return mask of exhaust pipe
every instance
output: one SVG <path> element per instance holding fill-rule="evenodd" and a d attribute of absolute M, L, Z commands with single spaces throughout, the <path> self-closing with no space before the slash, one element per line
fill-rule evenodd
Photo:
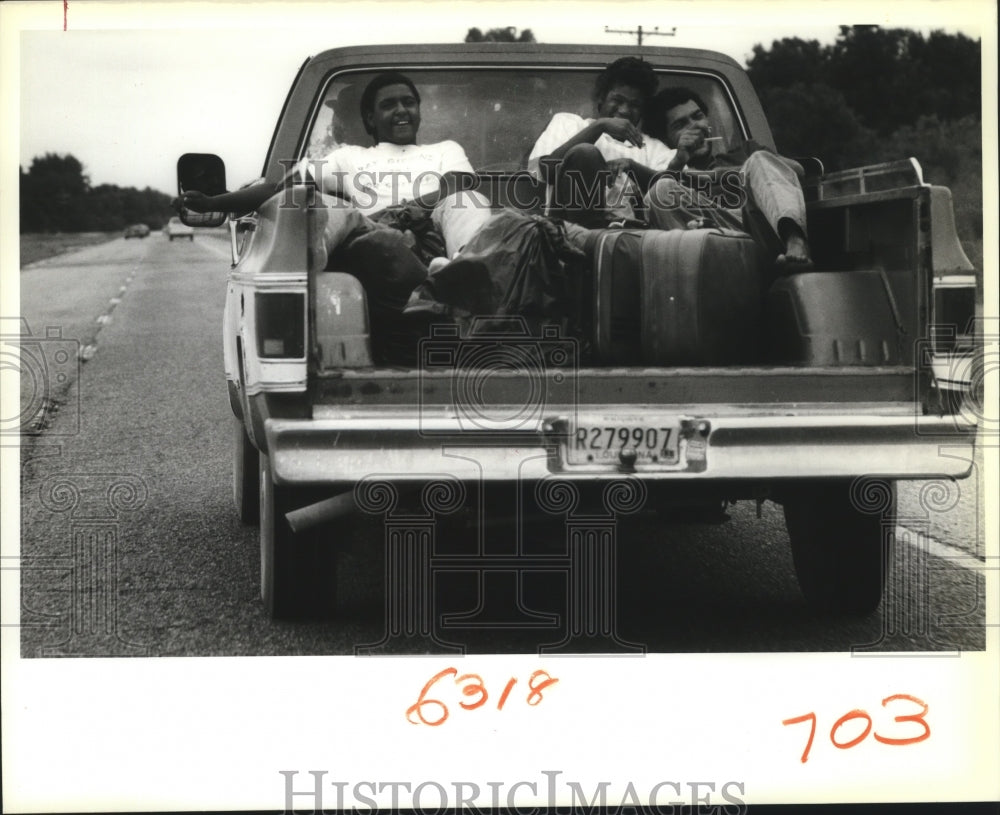
<path fill-rule="evenodd" d="M 358 507 L 352 489 L 334 496 L 286 513 L 285 517 L 293 533 L 299 533 L 330 521 L 347 516 L 356 511 Z"/>
<path fill-rule="evenodd" d="M 297 534 L 325 523 L 349 516 L 358 510 L 358 505 L 354 496 L 354 488 L 334 496 L 286 513 L 285 517 L 293 533 Z M 420 490 L 421 484 L 398 488 L 398 494 L 399 498 Z"/>

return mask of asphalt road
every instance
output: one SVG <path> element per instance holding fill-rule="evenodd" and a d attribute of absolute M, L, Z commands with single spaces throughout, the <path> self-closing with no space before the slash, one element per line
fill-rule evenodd
<path fill-rule="evenodd" d="M 22 314 L 46 361 L 42 385 L 22 396 L 22 409 L 45 417 L 22 446 L 21 655 L 163 656 L 351 654 L 367 646 L 398 654 L 464 649 L 470 652 L 529 652 L 566 643 L 566 577 L 558 568 L 521 574 L 521 607 L 511 601 L 519 585 L 514 572 L 436 571 L 438 608 L 456 615 L 476 602 L 479 578 L 486 607 L 475 619 L 433 614 L 426 637 L 389 637 L 383 587 L 385 528 L 377 517 L 356 518 L 342 549 L 337 620 L 271 623 L 259 598 L 258 532 L 237 520 L 231 501 L 231 421 L 221 360 L 221 320 L 229 246 L 216 235 L 172 243 L 157 232 L 145 240 L 120 240 L 35 264 L 20 274 Z M 900 488 L 900 519 L 911 530 L 898 545 L 881 611 L 864 620 L 832 621 L 809 614 L 797 587 L 780 507 L 742 503 L 729 508 L 725 523 L 705 524 L 643 512 L 618 520 L 614 529 L 618 576 L 600 637 L 566 646 L 607 651 L 724 652 L 979 650 L 985 644 L 981 497 L 977 479 L 954 485 L 908 483 Z M 521 527 L 510 520 L 492 525 L 485 538 L 488 552 L 509 555 L 517 528 L 544 563 L 558 563 L 565 554 L 564 529 L 540 522 Z M 462 553 L 478 545 L 480 530 L 473 514 L 459 511 L 439 533 L 436 545 Z M 80 348 L 83 363 L 56 354 Z"/>

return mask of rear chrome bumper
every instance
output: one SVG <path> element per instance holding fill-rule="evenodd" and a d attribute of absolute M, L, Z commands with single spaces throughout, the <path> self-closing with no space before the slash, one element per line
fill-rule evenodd
<path fill-rule="evenodd" d="M 928 417 L 912 415 L 912 406 L 894 406 L 895 413 L 849 410 L 839 405 L 836 413 L 798 406 L 769 405 L 755 413 L 712 405 L 627 407 L 609 405 L 571 411 L 548 405 L 541 416 L 509 415 L 491 423 L 446 411 L 348 407 L 318 407 L 312 419 L 265 419 L 266 442 L 276 481 L 283 484 L 354 482 L 370 476 L 400 481 L 421 481 L 440 476 L 472 480 L 531 480 L 557 475 L 562 478 L 613 479 L 628 475 L 659 481 L 757 480 L 844 477 L 871 475 L 900 479 L 963 478 L 971 472 L 975 443 L 975 424 L 960 416 Z M 690 429 L 677 464 L 661 465 L 624 462 L 580 465 L 568 464 L 565 451 L 573 427 L 587 423 L 625 421 L 658 425 L 670 422 Z"/>

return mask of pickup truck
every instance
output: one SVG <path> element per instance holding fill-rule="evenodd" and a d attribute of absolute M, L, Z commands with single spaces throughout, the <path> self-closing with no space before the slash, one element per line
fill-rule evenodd
<path fill-rule="evenodd" d="M 192 226 L 181 221 L 180 217 L 172 217 L 165 226 L 163 231 L 171 242 L 176 238 L 188 238 L 192 243 L 194 239 L 194 230 Z"/>
<path fill-rule="evenodd" d="M 510 334 L 458 337 L 450 325 L 435 326 L 422 341 L 413 367 L 375 363 L 366 293 L 356 277 L 317 249 L 326 216 L 307 186 L 290 184 L 249 216 L 184 213 L 185 223 L 217 224 L 229 216 L 233 259 L 227 285 L 223 332 L 225 374 L 233 415 L 234 500 L 243 521 L 260 524 L 261 595 L 272 617 L 330 610 L 343 515 L 371 503 L 372 484 L 382 483 L 397 494 L 434 484 L 520 483 L 535 489 L 555 482 L 590 497 L 621 481 L 650 506 L 716 505 L 739 500 L 774 501 L 783 506 L 798 581 L 807 605 L 824 614 L 870 614 L 880 605 L 896 520 L 896 482 L 902 479 L 965 478 L 972 468 L 977 422 L 962 403 L 978 348 L 972 333 L 977 277 L 956 236 L 950 190 L 925 183 L 916 159 L 825 173 L 819 160 L 804 161 L 809 234 L 815 266 L 811 271 L 781 276 L 765 262 L 756 267 L 757 317 L 740 325 L 742 360 L 716 365 L 697 354 L 665 364 L 594 357 L 586 337 L 538 325 Z M 263 163 L 262 177 L 278 184 L 296 160 L 323 156 L 340 143 L 369 144 L 358 114 L 359 91 L 379 70 L 401 70 L 414 80 L 422 96 L 421 142 L 453 139 L 463 146 L 492 205 L 544 214 L 545 188 L 525 171 L 530 148 L 555 111 L 591 116 L 593 80 L 601 67 L 635 50 L 623 47 L 479 43 L 338 48 L 306 60 L 291 86 Z M 726 55 L 704 50 L 644 47 L 641 53 L 659 75 L 660 87 L 685 84 L 705 98 L 724 149 L 749 138 L 774 150 L 769 124 L 744 69 Z M 179 164 L 179 187 L 210 192 L 197 178 L 225 178 L 221 158 L 189 153 Z M 625 315 L 616 329 L 627 333 L 640 317 Z M 414 542 L 410 556 L 427 560 L 427 550 Z"/>

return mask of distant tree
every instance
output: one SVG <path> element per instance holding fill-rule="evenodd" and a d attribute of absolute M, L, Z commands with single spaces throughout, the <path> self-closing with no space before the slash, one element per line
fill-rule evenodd
<path fill-rule="evenodd" d="M 81 162 L 73 156 L 48 153 L 33 159 L 27 172 L 21 167 L 19 176 L 21 232 L 115 231 L 130 223 L 144 222 L 154 229 L 161 227 L 171 215 L 170 196 L 151 189 L 122 188 L 112 185 L 101 185 L 92 188 Z"/>
<path fill-rule="evenodd" d="M 44 197 L 37 192 L 37 185 L 33 183 L 32 175 L 19 167 L 20 230 L 24 232 L 41 232 L 50 231 L 51 215 L 50 209 L 44 206 Z"/>
<path fill-rule="evenodd" d="M 982 195 L 982 124 L 979 117 L 971 116 L 949 122 L 943 122 L 935 116 L 923 116 L 913 126 L 904 126 L 879 143 L 875 158 L 881 161 L 914 156 L 920 163 L 925 181 L 949 187 L 952 191 L 957 230 L 961 239 L 969 242 L 983 238 Z"/>
<path fill-rule="evenodd" d="M 753 55 L 748 62 L 748 71 L 755 86 L 763 88 L 787 87 L 792 84 L 810 85 L 827 81 L 827 74 L 829 62 L 829 52 L 815 40 L 808 41 L 797 38 L 786 38 L 779 41 L 774 41 L 769 49 L 759 44 L 753 47 Z"/>
<path fill-rule="evenodd" d="M 911 56 L 911 36 L 921 36 L 902 29 L 882 29 L 876 26 L 842 26 L 840 35 L 832 50 L 830 64 L 830 76 L 834 86 L 842 89 L 852 107 L 867 124 L 883 136 L 902 125 L 914 122 L 922 112 L 926 111 L 927 100 L 921 86 L 922 72 Z"/>
<path fill-rule="evenodd" d="M 883 29 L 876 26 L 843 26 L 832 46 L 791 37 L 773 42 L 770 47 L 755 46 L 746 69 L 760 96 L 779 150 L 786 155 L 814 155 L 820 157 L 829 171 L 913 156 L 920 162 L 926 180 L 952 189 L 958 233 L 977 268 L 982 268 L 982 191 L 981 42 L 962 35 L 934 31 L 928 35 L 905 29 Z"/>
<path fill-rule="evenodd" d="M 83 194 L 89 187 L 90 181 L 83 171 L 83 166 L 80 161 L 70 154 L 64 156 L 53 153 L 47 153 L 43 156 L 33 158 L 28 172 L 33 180 L 50 192 L 58 192 L 74 195 Z"/>
<path fill-rule="evenodd" d="M 875 134 L 861 123 L 840 92 L 823 83 L 797 83 L 789 87 L 766 88 L 760 91 L 761 102 L 767 113 L 776 145 L 780 153 L 790 156 L 815 156 L 820 158 L 827 169 L 837 169 L 869 163 L 876 138 Z"/>
<path fill-rule="evenodd" d="M 935 115 L 945 122 L 980 112 L 981 83 L 980 76 L 981 44 L 961 34 L 953 35 L 935 31 L 928 36 L 906 29 L 882 29 L 876 25 L 841 26 L 837 41 L 831 45 L 820 46 L 818 42 L 791 38 L 774 41 L 768 50 L 756 45 L 748 64 L 748 72 L 758 91 L 802 85 L 823 84 L 840 93 L 861 124 L 884 137 L 903 125 L 913 125 L 923 115 Z"/>
<path fill-rule="evenodd" d="M 22 205 L 22 223 L 25 213 L 30 220 L 28 224 L 32 230 L 50 231 L 64 231 L 75 218 L 74 202 L 80 199 L 89 189 L 89 178 L 83 174 L 83 166 L 74 156 L 46 153 L 43 157 L 34 157 L 26 175 L 22 174 L 20 181 L 20 189 Z"/>
<path fill-rule="evenodd" d="M 950 35 L 940 31 L 933 31 L 925 41 L 922 37 L 911 38 L 909 50 L 910 56 L 920 67 L 922 87 L 926 89 L 927 101 L 921 114 L 935 114 L 945 121 L 953 121 L 971 115 L 981 115 L 981 43 L 961 34 Z"/>
<path fill-rule="evenodd" d="M 469 29 L 464 42 L 536 42 L 531 29 L 523 29 L 519 35 L 516 27 L 510 26 L 499 28 L 491 28 L 485 34 L 478 28 L 474 27 Z"/>

